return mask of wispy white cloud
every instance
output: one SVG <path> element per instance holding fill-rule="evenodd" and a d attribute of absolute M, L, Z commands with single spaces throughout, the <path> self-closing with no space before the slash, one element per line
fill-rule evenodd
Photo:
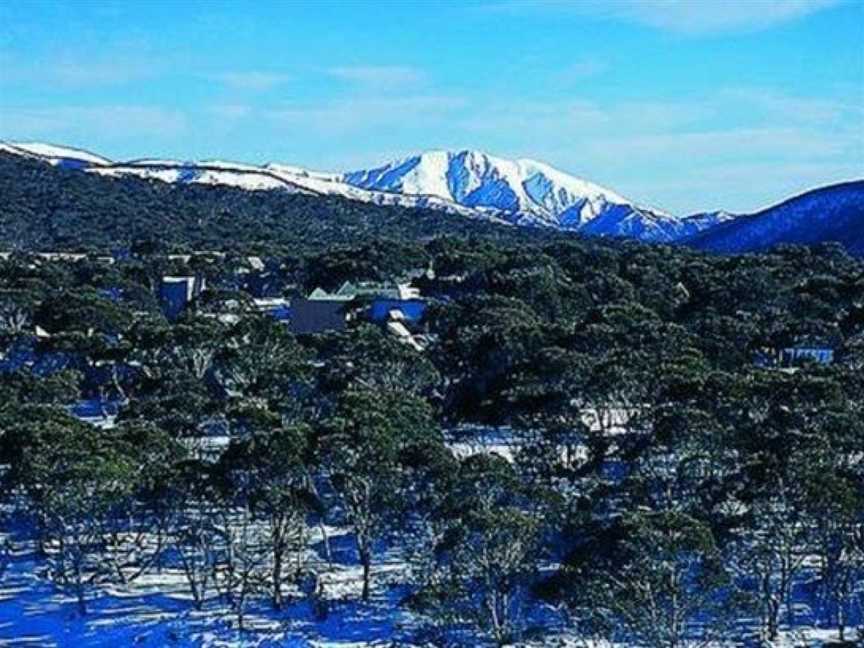
<path fill-rule="evenodd" d="M 424 80 L 425 76 L 421 70 L 408 66 L 389 66 L 360 65 L 356 66 L 339 66 L 328 69 L 328 74 L 335 78 L 367 86 L 383 87 L 402 86 L 417 83 Z"/>
<path fill-rule="evenodd" d="M 801 18 L 810 14 L 841 4 L 844 0 L 603 0 L 581 0 L 574 2 L 566 0 L 505 0 L 488 6 L 497 10 L 517 11 L 549 9 L 593 16 L 604 19 L 628 21 L 683 34 L 696 35 L 744 31 L 756 31 Z"/>
<path fill-rule="evenodd" d="M 137 136 L 163 137 L 182 135 L 189 125 L 185 114 L 177 110 L 160 107 L 137 105 L 102 105 L 98 106 L 63 106 L 55 108 L 28 108 L 0 107 L 0 129 L 3 137 L 16 138 L 62 137 L 67 138 L 86 137 L 97 131 L 104 138 L 127 138 Z"/>
<path fill-rule="evenodd" d="M 474 102 L 475 110 L 467 110 L 459 120 L 464 127 L 479 132 L 528 132 L 540 144 L 547 139 L 586 138 L 617 139 L 646 142 L 668 138 L 668 144 L 694 133 L 746 132 L 750 130 L 761 132 L 785 132 L 789 130 L 806 130 L 845 135 L 851 143 L 861 140 L 864 129 L 864 108 L 851 101 L 823 96 L 816 97 L 787 94 L 772 88 L 718 88 L 708 95 L 684 96 L 666 100 L 630 99 L 607 104 L 586 98 L 563 99 L 512 103 L 496 98 Z"/>
<path fill-rule="evenodd" d="M 0 37 L 0 84 L 21 84 L 38 88 L 73 90 L 95 87 L 119 85 L 153 79 L 176 68 L 170 52 L 165 52 L 155 48 L 147 41 L 130 34 L 116 34 L 102 33 L 96 41 L 91 33 L 74 41 L 64 39 L 52 34 L 38 40 L 38 46 L 27 49 L 14 46 L 15 38 L 5 42 Z"/>
<path fill-rule="evenodd" d="M 691 34 L 737 31 L 761 30 L 778 24 L 795 20 L 838 4 L 840 0 L 735 0 L 727 2 L 719 2 L 684 0 L 623 0 L 620 15 L 656 27 Z"/>
<path fill-rule="evenodd" d="M 592 140 L 584 150 L 595 160 L 606 159 L 612 161 L 626 159 L 631 165 L 635 162 L 650 163 L 664 159 L 691 160 L 694 166 L 706 161 L 732 163 L 756 159 L 776 159 L 807 160 L 831 158 L 849 151 L 850 143 L 847 133 L 829 133 L 804 127 L 743 127 L 718 130 L 700 130 L 685 132 L 633 135 L 618 137 L 605 137 L 600 140 Z"/>
<path fill-rule="evenodd" d="M 246 71 L 240 71 L 230 72 L 214 75 L 212 79 L 235 89 L 254 91 L 266 91 L 293 81 L 293 76 L 285 73 L 255 70 L 248 70 Z"/>
<path fill-rule="evenodd" d="M 715 106 L 703 100 L 654 101 L 644 100 L 624 101 L 610 106 L 590 99 L 573 99 L 521 102 L 510 102 L 494 98 L 482 103 L 482 109 L 466 111 L 459 119 L 462 127 L 475 133 L 524 133 L 538 144 L 548 141 L 595 136 L 671 131 L 707 120 L 716 112 Z"/>
<path fill-rule="evenodd" d="M 100 85 L 108 85 L 138 80 L 156 75 L 156 66 L 142 62 L 131 61 L 121 62 L 99 62 L 61 61 L 52 67 L 48 67 L 48 76 L 61 84 L 73 86 Z"/>
<path fill-rule="evenodd" d="M 857 121 L 864 126 L 864 106 L 859 102 L 826 97 L 802 97 L 786 94 L 771 88 L 729 88 L 718 91 L 720 100 L 728 102 L 740 102 L 756 113 L 770 120 L 780 120 L 787 122 L 830 124 L 850 120 Z"/>
<path fill-rule="evenodd" d="M 281 128 L 293 128 L 300 127 L 313 130 L 321 135 L 342 135 L 352 133 L 360 133 L 376 128 L 386 128 L 393 130 L 408 127 L 421 127 L 426 124 L 450 118 L 468 105 L 465 99 L 457 96 L 429 94 L 370 97 L 353 97 L 316 104 L 301 105 L 286 104 L 263 112 L 271 124 Z"/>
<path fill-rule="evenodd" d="M 555 76 L 556 81 L 565 84 L 569 84 L 589 78 L 595 77 L 602 74 L 607 71 L 608 67 L 606 63 L 597 60 L 589 59 L 583 59 L 572 62 L 565 68 L 559 71 Z"/>
<path fill-rule="evenodd" d="M 254 110 L 252 106 L 244 104 L 219 104 L 206 107 L 207 113 L 221 120 L 227 120 L 232 121 L 244 118 L 253 114 Z"/>
<path fill-rule="evenodd" d="M 12 57 L 5 57 L 3 72 L 0 76 L 0 83 L 32 83 L 73 88 L 113 85 L 132 82 L 154 77 L 160 73 L 159 64 L 133 58 L 99 59 L 89 60 L 65 56 L 58 56 L 47 60 L 19 60 Z"/>

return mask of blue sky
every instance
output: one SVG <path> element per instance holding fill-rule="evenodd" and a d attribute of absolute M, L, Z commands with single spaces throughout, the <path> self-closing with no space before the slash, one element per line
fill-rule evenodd
<path fill-rule="evenodd" d="M 638 202 L 680 214 L 706 209 L 753 210 L 814 186 L 864 176 L 864 0 L 627 0 L 443 2 L 257 1 L 40 2 L 0 2 L 0 139 L 49 141 L 84 147 L 117 159 L 152 156 L 188 159 L 217 158 L 253 162 L 280 161 L 329 171 L 362 168 L 429 148 L 474 148 L 507 157 L 531 157 L 609 187 Z"/>

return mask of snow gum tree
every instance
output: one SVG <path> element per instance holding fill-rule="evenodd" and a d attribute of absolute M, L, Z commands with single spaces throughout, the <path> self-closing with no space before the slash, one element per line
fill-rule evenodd
<path fill-rule="evenodd" d="M 113 517 L 107 531 L 108 557 L 114 565 L 118 578 L 125 583 L 135 580 L 154 565 L 161 566 L 167 522 L 172 513 L 172 500 L 170 489 L 177 466 L 186 459 L 186 449 L 181 443 L 153 423 L 140 421 L 124 421 L 109 431 L 110 436 L 126 455 L 134 458 L 135 468 L 133 497 L 129 498 L 126 508 Z"/>
<path fill-rule="evenodd" d="M 414 606 L 437 620 L 451 625 L 468 623 L 484 631 L 499 645 L 512 641 L 518 632 L 527 589 L 535 575 L 540 524 L 516 472 L 510 464 L 496 455 L 475 455 L 464 460 L 450 486 L 449 494 L 440 504 L 437 514 L 444 529 L 433 546 L 434 564 L 419 584 L 420 589 L 413 599 Z"/>
<path fill-rule="evenodd" d="M 710 528 L 688 515 L 674 512 L 640 512 L 627 515 L 585 547 L 591 551 L 571 561 L 572 611 L 588 634 L 604 637 L 611 641 L 632 642 L 658 648 L 680 648 L 686 646 L 707 646 L 723 637 L 735 607 L 735 593 Z"/>
<path fill-rule="evenodd" d="M 172 506 L 173 513 L 169 530 L 169 537 L 172 547 L 176 552 L 196 608 L 201 609 L 215 586 L 216 572 L 220 564 L 225 562 L 227 537 L 223 522 L 225 514 L 230 514 L 212 467 L 197 461 L 189 461 L 182 465 L 176 475 L 172 490 L 175 500 Z"/>
<path fill-rule="evenodd" d="M 809 521 L 808 545 L 818 558 L 820 586 L 819 597 L 824 617 L 831 620 L 836 628 L 839 640 L 845 640 L 849 621 L 855 607 L 855 593 L 864 572 L 864 458 L 859 450 L 864 439 L 864 424 L 856 413 L 842 411 L 828 412 L 815 423 L 818 433 L 813 436 L 815 442 L 806 456 L 800 472 L 803 486 L 803 506 Z"/>
<path fill-rule="evenodd" d="M 372 561 L 376 543 L 383 538 L 399 519 L 401 510 L 406 501 L 401 495 L 409 473 L 403 460 L 410 447 L 439 437 L 429 406 L 423 401 L 406 393 L 363 390 L 350 390 L 341 395 L 332 414 L 321 426 L 319 439 L 325 470 L 338 497 L 345 520 L 353 532 L 363 573 L 362 598 L 367 601 L 370 595 Z"/>
<path fill-rule="evenodd" d="M 243 519 L 252 519 L 245 526 L 259 525 L 263 535 L 262 542 L 266 547 L 269 572 L 267 580 L 273 606 L 278 609 L 284 602 L 283 588 L 286 582 L 299 576 L 303 570 L 308 538 L 307 517 L 319 508 L 318 501 L 309 484 L 309 441 L 311 430 L 306 426 L 295 426 L 258 433 L 232 444 L 220 460 L 220 468 L 224 471 L 232 499 L 245 513 Z M 251 532 L 245 531 L 244 541 Z"/>
<path fill-rule="evenodd" d="M 42 421 L 28 431 L 20 428 L 14 432 L 22 443 L 15 471 L 17 478 L 32 500 L 42 531 L 42 542 L 49 556 L 51 580 L 75 594 L 81 615 L 87 612 L 86 599 L 88 588 L 101 579 L 109 577 L 108 562 L 104 560 L 106 529 L 114 515 L 126 507 L 136 485 L 136 457 L 124 452 L 124 447 L 103 430 L 58 415 Z"/>

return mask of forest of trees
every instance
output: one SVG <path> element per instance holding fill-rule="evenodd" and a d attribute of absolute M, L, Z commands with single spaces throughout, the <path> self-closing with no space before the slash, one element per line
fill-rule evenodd
<path fill-rule="evenodd" d="M 403 604 L 429 620 L 434 637 L 462 630 L 503 644 L 531 630 L 532 609 L 553 607 L 575 633 L 649 646 L 681 646 L 759 634 L 770 641 L 801 612 L 793 603 L 806 590 L 816 619 L 852 642 L 862 623 L 864 563 L 864 374 L 864 267 L 835 248 L 782 250 L 765 257 L 714 258 L 635 245 L 612 248 L 574 241 L 512 247 L 487 241 L 438 238 L 393 254 L 397 244 L 324 251 L 298 258 L 267 259 L 272 291 L 304 290 L 324 277 L 372 279 L 432 263 L 440 278 L 417 281 L 433 303 L 423 325 L 433 345 L 420 353 L 360 321 L 344 332 L 296 338 L 280 323 L 235 307 L 255 273 L 238 257 L 175 260 L 141 255 L 111 264 L 93 259 L 53 262 L 18 253 L 0 264 L 0 351 L 7 364 L 0 378 L 0 427 L 5 525 L 30 529 L 50 562 L 49 579 L 77 596 L 84 614 L 91 590 L 107 582 L 124 582 L 170 564 L 182 566 L 195 606 L 216 596 L 242 620 L 247 604 L 265 599 L 279 609 L 290 589 L 311 578 L 305 559 L 313 531 L 327 523 L 348 527 L 364 576 L 363 597 L 369 597 L 381 551 L 398 546 L 409 558 L 411 591 Z M 171 323 L 161 315 L 153 291 L 167 271 L 203 273 L 212 287 L 181 319 Z M 447 431 L 465 423 L 508 427 L 517 448 L 509 458 L 493 452 L 459 456 L 447 443 Z M 802 338 L 826 340 L 835 350 L 835 363 L 781 370 L 753 365 L 759 349 L 784 347 Z M 83 398 L 120 403 L 115 426 L 100 428 L 74 418 L 67 407 Z M 232 439 L 217 460 L 203 459 L 192 444 L 216 426 Z M 216 316 L 228 303 L 242 316 L 227 324 Z"/>
<path fill-rule="evenodd" d="M 329 560 L 328 527 L 347 528 L 363 578 L 360 600 L 373 596 L 382 554 L 397 551 L 407 563 L 404 608 L 424 620 L 425 639 L 435 645 L 517 642 L 562 629 L 583 640 L 669 648 L 773 639 L 802 622 L 829 629 L 850 646 L 864 637 L 864 265 L 835 246 L 780 249 L 762 256 L 714 257 L 663 247 L 596 242 L 472 223 L 453 236 L 439 236 L 443 214 L 413 214 L 410 225 L 386 229 L 398 211 L 338 202 L 345 222 L 366 212 L 371 226 L 352 245 L 338 227 L 291 229 L 320 203 L 303 196 L 262 197 L 189 186 L 181 190 L 126 180 L 98 202 L 110 217 L 103 231 L 75 230 L 87 208 L 55 208 L 50 224 L 15 212 L 15 190 L 0 212 L 5 241 L 17 250 L 0 262 L 0 458 L 4 530 L 36 538 L 47 567 L 44 577 L 76 598 L 83 615 L 96 589 L 172 568 L 182 570 L 192 606 L 224 605 L 242 629 L 249 606 L 282 607 L 300 596 L 327 614 L 309 552 Z M 418 352 L 361 317 L 344 332 L 294 337 L 286 326 L 246 308 L 253 293 L 290 296 L 346 280 L 383 280 L 432 266 L 436 275 L 414 281 L 431 304 L 421 325 L 430 347 Z M 167 321 L 155 296 L 165 274 L 205 275 L 208 289 L 179 320 Z M 764 353 L 803 342 L 830 346 L 835 361 L 781 369 L 754 361 Z M 469 425 L 508 432 L 511 452 L 457 453 L 451 437 Z M 119 242 L 130 251 L 116 259 L 45 260 L 26 249 L 111 249 L 121 215 L 136 212 Z M 71 407 L 86 398 L 118 408 L 114 425 L 99 427 L 75 418 Z M 187 245 L 230 252 L 171 260 L 161 253 L 188 234 Z M 219 205 L 233 196 L 261 229 L 220 216 Z M 166 205 L 187 192 L 201 211 L 181 218 Z M 205 456 L 196 444 L 214 434 L 230 438 L 217 457 Z M 166 229 L 162 240 L 134 234 L 148 218 Z M 62 186 L 65 174 L 33 165 L 34 184 L 47 174 Z M 240 251 L 265 254 L 265 269 L 250 267 Z M 78 174 L 68 186 L 112 183 Z M 0 579 L 11 557 L 0 549 Z"/>

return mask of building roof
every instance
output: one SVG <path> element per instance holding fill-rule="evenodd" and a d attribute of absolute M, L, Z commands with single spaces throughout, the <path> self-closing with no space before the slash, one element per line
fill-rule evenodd
<path fill-rule="evenodd" d="M 335 301 L 346 302 L 352 300 L 355 296 L 352 294 L 330 293 L 319 287 L 317 287 L 308 295 L 307 299 L 311 301 Z"/>

